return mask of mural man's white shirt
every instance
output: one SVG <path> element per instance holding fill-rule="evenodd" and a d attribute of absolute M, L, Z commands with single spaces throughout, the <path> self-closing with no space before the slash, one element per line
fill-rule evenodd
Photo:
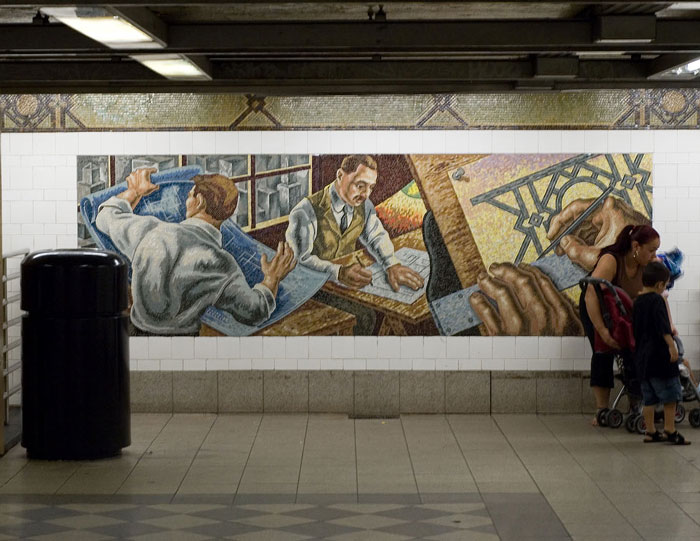
<path fill-rule="evenodd" d="M 132 268 L 132 295 L 134 300 L 131 313 L 132 322 L 140 329 L 157 334 L 191 334 L 199 332 L 201 315 L 208 306 L 212 305 L 230 313 L 238 320 L 247 324 L 258 324 L 269 318 L 276 306 L 274 295 L 265 285 L 257 284 L 251 289 L 235 258 L 223 249 L 221 231 L 203 220 L 191 218 L 179 223 L 167 223 L 152 217 L 135 215 L 127 201 L 113 196 L 101 206 L 96 222 L 97 228 L 109 235 L 117 248 L 129 258 Z"/>

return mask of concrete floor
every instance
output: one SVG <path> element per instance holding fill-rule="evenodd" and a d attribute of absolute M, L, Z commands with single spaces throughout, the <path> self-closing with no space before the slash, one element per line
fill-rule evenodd
<path fill-rule="evenodd" d="M 409 415 L 396 419 L 355 419 L 334 415 L 274 415 L 140 414 L 132 416 L 132 444 L 119 458 L 80 462 L 28 461 L 19 445 L 0 460 L 0 539 L 86 539 L 200 540 L 211 539 L 271 540 L 323 539 L 348 540 L 455 539 L 545 539 L 700 539 L 700 437 L 685 421 L 679 428 L 696 444 L 682 448 L 663 444 L 642 444 L 642 437 L 619 430 L 592 427 L 583 415 Z"/>

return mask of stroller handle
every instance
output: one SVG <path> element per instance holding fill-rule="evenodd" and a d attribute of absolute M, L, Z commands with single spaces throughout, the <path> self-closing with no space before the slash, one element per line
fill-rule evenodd
<path fill-rule="evenodd" d="M 622 315 L 627 315 L 627 311 L 618 294 L 617 289 L 611 282 L 605 279 L 588 276 L 583 278 L 579 281 L 579 285 L 582 290 L 584 290 L 588 284 L 593 284 L 591 285 L 598 286 L 603 285 L 607 287 L 609 291 L 613 294 L 616 304 Z"/>
<path fill-rule="evenodd" d="M 680 338 L 676 335 L 675 336 L 674 334 L 673 339 L 676 344 L 679 356 L 679 360 L 684 358 L 684 347 L 682 342 Z"/>
<path fill-rule="evenodd" d="M 600 278 L 596 278 L 589 276 L 583 278 L 579 280 L 579 285 L 582 289 L 588 284 L 601 284 L 606 286 L 615 292 L 615 286 L 609 281 L 605 279 Z"/>

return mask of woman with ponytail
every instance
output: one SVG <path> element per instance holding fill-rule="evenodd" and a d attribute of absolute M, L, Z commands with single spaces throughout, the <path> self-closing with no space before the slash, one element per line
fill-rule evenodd
<path fill-rule="evenodd" d="M 657 231 L 648 225 L 627 225 L 621 230 L 613 244 L 601 249 L 597 262 L 591 273 L 591 277 L 610 281 L 613 285 L 622 288 L 633 300 L 642 288 L 642 270 L 648 263 L 656 258 L 656 252 L 660 245 L 660 237 Z M 589 287 L 582 292 L 579 305 L 582 323 L 593 348 L 595 331 L 607 345 L 616 350 L 622 349 L 612 337 L 604 323 L 599 302 L 593 287 Z M 591 361 L 591 385 L 598 410 L 608 407 L 610 392 L 614 385 L 613 368 L 613 353 L 598 353 L 594 350 Z"/>

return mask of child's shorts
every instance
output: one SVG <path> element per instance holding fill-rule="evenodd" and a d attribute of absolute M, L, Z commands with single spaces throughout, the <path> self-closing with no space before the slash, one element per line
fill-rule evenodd
<path fill-rule="evenodd" d="M 678 376 L 666 379 L 662 378 L 652 378 L 642 381 L 641 385 L 643 400 L 643 405 L 648 406 L 659 404 L 664 404 L 682 401 L 682 392 L 680 382 Z"/>

